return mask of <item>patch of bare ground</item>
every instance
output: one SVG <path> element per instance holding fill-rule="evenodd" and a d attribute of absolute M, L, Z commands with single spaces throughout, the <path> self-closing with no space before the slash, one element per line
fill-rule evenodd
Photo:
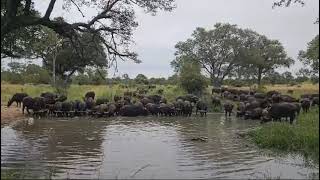
<path fill-rule="evenodd" d="M 20 107 L 19 108 L 14 105 L 8 108 L 6 105 L 1 103 L 1 125 L 9 124 L 14 122 L 20 120 L 24 119 L 25 117 L 22 113 L 22 111 Z"/>

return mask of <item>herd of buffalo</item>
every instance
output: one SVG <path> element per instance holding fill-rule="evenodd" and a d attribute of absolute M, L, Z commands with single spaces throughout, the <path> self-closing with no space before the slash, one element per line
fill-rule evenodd
<path fill-rule="evenodd" d="M 22 105 L 22 111 L 24 114 L 25 108 L 29 115 L 31 109 L 34 115 L 45 116 L 45 115 L 62 117 L 60 116 L 69 117 L 87 115 L 94 115 L 99 117 L 104 116 L 116 116 L 116 115 L 132 117 L 139 116 L 145 116 L 150 114 L 156 116 L 191 116 L 195 105 L 196 108 L 196 114 L 200 113 L 201 116 L 205 116 L 207 112 L 208 108 L 207 104 L 194 95 L 189 95 L 177 97 L 175 103 L 168 103 L 166 99 L 159 95 L 152 95 L 148 96 L 142 95 L 135 96 L 135 101 L 130 93 L 125 93 L 123 97 L 117 96 L 114 97 L 112 102 L 105 98 L 101 98 L 95 99 L 95 92 L 87 92 L 83 100 L 67 101 L 67 96 L 55 94 L 53 93 L 47 92 L 41 94 L 40 97 L 36 97 L 32 98 L 25 93 L 15 93 L 8 103 L 8 107 L 14 102 L 16 102 L 18 107 Z"/>
<path fill-rule="evenodd" d="M 114 96 L 113 102 L 106 98 L 99 98 L 95 99 L 95 93 L 91 91 L 86 93 L 83 100 L 67 101 L 67 96 L 55 94 L 49 92 L 43 93 L 38 97 L 33 98 L 24 93 L 15 93 L 8 103 L 8 107 L 15 101 L 20 108 L 22 102 L 22 112 L 27 111 L 29 115 L 31 109 L 34 115 L 45 116 L 69 117 L 85 115 L 93 115 L 98 117 L 105 116 L 125 116 L 129 117 L 153 115 L 154 116 L 191 116 L 194 108 L 197 116 L 198 112 L 205 117 L 208 110 L 208 101 L 202 100 L 196 96 L 191 94 L 177 97 L 174 103 L 168 103 L 166 99 L 159 95 L 143 95 L 126 92 L 123 96 Z M 262 122 L 275 121 L 281 121 L 282 118 L 289 118 L 291 124 L 303 108 L 303 112 L 308 112 L 311 106 L 319 105 L 319 94 L 303 94 L 300 99 L 296 99 L 288 95 L 283 95 L 276 91 L 270 91 L 266 93 L 259 93 L 252 91 L 241 90 L 226 88 L 212 88 L 211 104 L 214 106 L 224 107 L 225 115 L 230 117 L 236 106 L 236 115 L 245 119 L 258 119 Z"/>
<path fill-rule="evenodd" d="M 259 119 L 262 123 L 274 120 L 275 121 L 281 121 L 282 118 L 288 119 L 289 117 L 291 125 L 292 124 L 296 116 L 300 113 L 301 109 L 307 113 L 311 106 L 319 105 L 319 94 L 307 94 L 301 95 L 300 99 L 294 98 L 288 95 L 283 95 L 279 92 L 275 91 L 270 91 L 266 93 L 259 93 L 252 91 L 239 90 L 235 89 L 223 88 L 213 88 L 212 91 L 212 103 L 215 105 L 220 105 L 221 103 L 220 98 L 228 99 L 224 104 L 225 113 L 230 115 L 234 108 L 234 104 L 230 101 L 238 102 L 237 111 L 237 117 L 244 117 L 244 119 Z"/>

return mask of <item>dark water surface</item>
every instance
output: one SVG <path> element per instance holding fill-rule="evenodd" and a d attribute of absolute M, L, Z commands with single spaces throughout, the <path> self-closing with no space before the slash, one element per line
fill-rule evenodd
<path fill-rule="evenodd" d="M 25 173 L 25 177 L 46 178 L 50 176 L 54 178 L 99 178 L 103 179 L 110 178 L 146 178 L 150 179 L 169 178 L 248 178 L 252 179 L 261 178 L 293 178 L 302 179 L 319 177 L 319 167 L 306 166 L 302 158 L 298 156 L 291 156 L 281 157 L 268 155 L 237 136 L 235 132 L 258 126 L 259 122 L 239 120 L 233 118 L 229 119 L 217 114 L 210 114 L 207 118 L 193 117 L 189 118 L 181 117 L 164 118 L 147 117 L 129 118 L 120 117 L 109 119 L 88 119 L 84 118 L 62 119 L 39 119 L 26 121 L 16 126 L 1 127 L 1 170 L 18 169 Z M 201 136 L 208 137 L 208 142 L 194 141 L 190 139 Z"/>

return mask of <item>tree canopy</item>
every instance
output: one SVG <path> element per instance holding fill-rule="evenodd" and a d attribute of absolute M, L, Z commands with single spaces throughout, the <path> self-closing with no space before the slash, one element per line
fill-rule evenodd
<path fill-rule="evenodd" d="M 309 75 L 311 74 L 317 76 L 319 76 L 319 35 L 317 35 L 312 41 L 308 43 L 308 46 L 306 51 L 300 51 L 299 54 L 299 59 L 303 64 L 304 66 L 305 67 L 300 70 L 301 73 L 305 72 L 304 73 Z"/>
<path fill-rule="evenodd" d="M 159 10 L 172 11 L 175 7 L 174 0 L 64 0 L 65 11 L 74 6 L 85 17 L 86 13 L 81 11 L 81 7 L 88 8 L 98 9 L 98 14 L 86 22 L 70 22 L 62 21 L 56 18 L 52 19 L 51 16 L 55 6 L 56 0 L 52 0 L 48 1 L 47 8 L 44 15 L 40 15 L 39 10 L 34 7 L 35 0 L 1 0 L 1 46 L 1 53 L 2 57 L 25 57 L 27 52 L 33 52 L 25 50 L 27 43 L 36 41 L 37 36 L 33 31 L 42 31 L 36 28 L 42 27 L 46 27 L 52 30 L 62 36 L 70 39 L 70 43 L 74 44 L 83 33 L 90 34 L 100 40 L 108 53 L 107 60 L 114 62 L 119 58 L 125 60 L 129 59 L 139 63 L 136 53 L 131 51 L 129 47 L 132 42 L 131 36 L 133 31 L 138 25 L 135 19 L 135 11 L 137 8 L 144 9 L 146 13 L 150 13 L 154 14 Z M 25 38 L 29 40 L 21 41 Z M 28 36 L 24 36 L 26 32 Z"/>
<path fill-rule="evenodd" d="M 231 77 L 236 76 L 240 77 L 245 76 L 256 76 L 260 85 L 262 76 L 269 71 L 282 66 L 290 66 L 294 61 L 288 57 L 283 47 L 279 41 L 275 40 L 270 40 L 265 36 L 259 34 L 251 30 L 238 28 L 236 25 L 216 23 L 214 30 L 206 30 L 203 28 L 197 28 L 192 35 L 192 37 L 183 42 L 176 43 L 176 58 L 170 63 L 178 72 L 182 64 L 182 60 L 187 57 L 198 63 L 203 70 L 208 74 L 214 86 L 221 86 L 223 81 L 227 77 Z M 250 72 L 250 74 L 242 73 L 244 72 Z"/>

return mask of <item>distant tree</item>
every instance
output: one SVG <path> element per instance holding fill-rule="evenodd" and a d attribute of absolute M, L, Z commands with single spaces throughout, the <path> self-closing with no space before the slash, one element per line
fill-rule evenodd
<path fill-rule="evenodd" d="M 57 75 L 60 79 L 64 81 L 64 85 L 69 82 L 72 75 L 76 72 L 83 73 L 86 67 L 95 67 L 104 68 L 108 66 L 106 59 L 106 55 L 101 44 L 101 43 L 97 37 L 93 37 L 89 34 L 82 34 L 79 40 L 79 44 L 75 42 L 72 42 L 68 39 L 63 39 L 60 47 L 57 52 L 51 50 L 44 54 L 43 61 L 45 67 L 51 74 L 53 65 L 52 64 L 54 55 L 51 54 L 56 52 L 55 70 Z M 81 53 L 75 50 L 74 46 L 82 47 Z M 99 69 L 96 70 L 99 71 Z"/>
<path fill-rule="evenodd" d="M 317 35 L 312 41 L 308 43 L 307 51 L 300 51 L 299 54 L 299 60 L 303 63 L 304 67 L 300 70 L 300 72 L 305 74 L 306 75 L 311 75 L 319 77 L 319 35 Z"/>
<path fill-rule="evenodd" d="M 291 72 L 287 71 L 283 73 L 283 77 L 286 82 L 289 83 L 294 80 L 294 78 Z"/>
<path fill-rule="evenodd" d="M 144 75 L 142 74 L 138 74 L 135 79 L 134 79 L 137 84 L 145 84 L 145 85 L 149 84 L 148 78 Z"/>
<path fill-rule="evenodd" d="M 167 80 L 168 84 L 174 85 L 178 84 L 178 76 L 179 75 L 175 74 L 169 77 L 168 78 Z"/>
<path fill-rule="evenodd" d="M 277 84 L 281 84 L 285 83 L 283 76 L 278 72 L 277 72 L 273 70 L 269 71 L 263 78 L 263 80 L 267 83 L 269 83 L 273 85 Z"/>
<path fill-rule="evenodd" d="M 187 91 L 188 93 L 193 94 L 199 95 L 202 94 L 202 93 L 206 87 L 207 86 L 205 77 L 202 74 L 201 76 L 201 71 L 200 64 L 196 63 L 196 62 L 185 57 L 181 62 L 181 66 L 179 72 L 179 83 L 183 89 Z"/>
<path fill-rule="evenodd" d="M 307 81 L 310 79 L 306 76 L 300 76 L 296 77 L 295 81 L 299 83 L 302 83 Z"/>
<path fill-rule="evenodd" d="M 214 86 L 220 86 L 225 78 L 233 71 L 235 67 L 239 66 L 241 59 L 241 52 L 245 45 L 244 43 L 244 39 L 242 39 L 242 30 L 235 25 L 217 23 L 215 26 L 215 29 L 206 31 L 204 28 L 197 28 L 192 35 L 192 37 L 184 42 L 180 42 L 175 46 L 177 50 L 175 54 L 177 58 L 171 62 L 172 67 L 174 67 L 176 71 L 179 71 L 180 66 L 180 62 L 184 57 L 188 57 L 193 60 L 197 62 L 204 71 L 209 75 Z"/>
<path fill-rule="evenodd" d="M 130 78 L 128 74 L 123 74 L 122 77 L 124 81 L 125 84 L 128 85 L 130 80 Z"/>
<path fill-rule="evenodd" d="M 18 62 L 12 62 L 8 63 L 8 66 L 11 71 L 11 72 L 16 73 L 22 73 L 25 69 L 26 65 L 25 67 L 25 64 Z"/>
<path fill-rule="evenodd" d="M 23 74 L 24 81 L 27 82 L 37 84 L 49 84 L 51 79 L 50 80 L 50 76 L 47 70 L 40 66 L 35 64 L 30 64 L 26 66 L 25 71 Z"/>
<path fill-rule="evenodd" d="M 254 37 L 249 47 L 244 54 L 246 54 L 245 57 L 246 64 L 248 64 L 250 69 L 255 73 L 252 74 L 257 76 L 257 82 L 260 87 L 261 83 L 261 80 L 265 74 L 266 74 L 275 70 L 276 68 L 281 67 L 290 67 L 294 62 L 294 60 L 288 57 L 281 43 L 277 40 L 271 40 L 269 39 L 265 36 L 256 34 L 252 34 Z"/>

